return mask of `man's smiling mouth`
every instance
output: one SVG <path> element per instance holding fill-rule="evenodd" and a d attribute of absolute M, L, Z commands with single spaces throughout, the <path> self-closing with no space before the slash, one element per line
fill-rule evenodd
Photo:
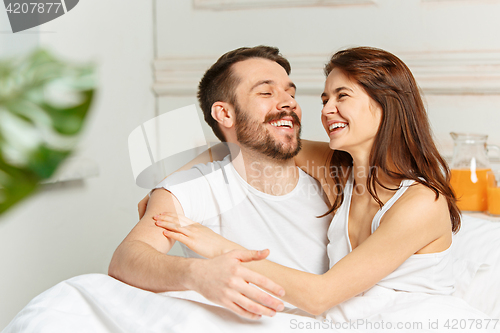
<path fill-rule="evenodd" d="M 293 122 L 289 120 L 278 120 L 270 122 L 270 126 L 271 125 L 275 127 L 282 127 L 293 128 Z"/>

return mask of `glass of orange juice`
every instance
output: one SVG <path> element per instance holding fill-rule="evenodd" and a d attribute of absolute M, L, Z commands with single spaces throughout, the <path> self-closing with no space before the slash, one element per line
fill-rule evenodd
<path fill-rule="evenodd" d="M 500 169 L 494 169 L 487 172 L 487 211 L 489 215 L 496 216 L 500 216 Z"/>

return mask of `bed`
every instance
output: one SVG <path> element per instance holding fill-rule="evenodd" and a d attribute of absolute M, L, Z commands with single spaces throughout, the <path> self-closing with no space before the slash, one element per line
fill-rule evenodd
<path fill-rule="evenodd" d="M 6 333 L 33 332 L 73 332 L 110 332 L 114 333 L 135 332 L 257 332 L 295 332 L 299 331 L 316 332 L 340 332 L 361 331 L 349 326 L 343 327 L 317 319 L 288 304 L 284 311 L 271 318 L 263 318 L 258 321 L 252 321 L 241 318 L 229 311 L 213 304 L 194 292 L 174 292 L 157 294 L 132 287 L 103 274 L 88 274 L 66 280 L 49 289 L 33 299 L 12 321 L 2 332 Z M 492 318 L 488 328 L 500 331 L 500 238 L 500 223 L 469 216 L 464 216 L 461 230 L 454 238 L 453 252 L 456 259 L 454 267 L 457 283 L 455 296 L 463 299 Z M 484 322 L 482 328 L 468 327 L 468 331 L 486 331 Z M 450 331 L 458 331 L 451 326 Z M 456 328 L 460 328 L 460 322 Z"/>

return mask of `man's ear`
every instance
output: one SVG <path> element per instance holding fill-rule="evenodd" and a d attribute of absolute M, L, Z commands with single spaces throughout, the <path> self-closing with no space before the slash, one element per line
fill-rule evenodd
<path fill-rule="evenodd" d="M 219 123 L 219 126 L 229 129 L 233 127 L 235 123 L 235 116 L 234 107 L 230 103 L 224 102 L 216 102 L 212 105 L 211 112 L 212 117 Z"/>

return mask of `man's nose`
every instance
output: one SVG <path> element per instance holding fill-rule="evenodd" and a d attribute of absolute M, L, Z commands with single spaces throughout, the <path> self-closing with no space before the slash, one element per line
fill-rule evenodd
<path fill-rule="evenodd" d="M 293 97 L 287 92 L 285 91 L 280 94 L 279 109 L 287 108 L 292 109 L 292 110 L 297 108 L 297 103 L 294 97 Z"/>

